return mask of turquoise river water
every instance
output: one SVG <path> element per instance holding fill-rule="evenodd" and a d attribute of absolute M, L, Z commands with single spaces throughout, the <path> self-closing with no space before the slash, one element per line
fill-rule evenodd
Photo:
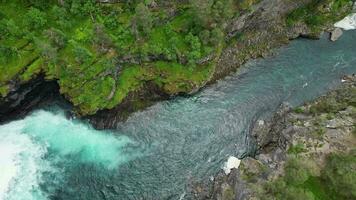
<path fill-rule="evenodd" d="M 240 157 L 247 155 L 255 149 L 247 135 L 256 120 L 267 117 L 276 110 L 281 103 L 286 102 L 293 106 L 299 105 L 306 101 L 314 99 L 340 84 L 342 75 L 356 73 L 356 31 L 351 31 L 344 34 L 340 40 L 334 43 L 325 38 L 315 41 L 301 39 L 294 41 L 288 46 L 280 49 L 276 55 L 266 59 L 257 60 L 247 64 L 236 74 L 228 77 L 190 97 L 161 102 L 141 112 L 133 114 L 126 122 L 119 124 L 117 130 L 107 131 L 96 131 L 85 123 L 75 120 L 68 120 L 59 107 L 35 111 L 24 119 L 5 124 L 0 126 L 0 200 L 40 200 L 44 199 L 69 200 L 81 199 L 85 200 L 116 199 L 189 199 L 189 188 L 195 181 L 209 181 L 209 177 L 217 173 L 230 155 Z"/>

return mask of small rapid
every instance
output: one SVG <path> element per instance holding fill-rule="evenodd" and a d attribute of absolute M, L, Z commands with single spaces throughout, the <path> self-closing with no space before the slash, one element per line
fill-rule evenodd
<path fill-rule="evenodd" d="M 356 73 L 356 31 L 345 32 L 337 42 L 331 42 L 325 37 L 317 41 L 301 39 L 294 41 L 289 46 L 279 49 L 275 56 L 250 62 L 241 68 L 239 72 L 222 80 L 191 97 L 186 98 L 180 97 L 173 100 L 161 102 L 141 112 L 134 113 L 126 122 L 119 123 L 116 130 L 108 131 L 97 131 L 81 121 L 67 119 L 60 109 L 42 110 L 33 113 L 24 119 L 0 126 L 0 164 L 8 173 L 0 176 L 0 197 L 6 200 L 21 199 L 21 195 L 27 195 L 31 199 L 35 195 L 50 199 L 92 200 L 105 199 L 190 199 L 189 192 L 191 185 L 198 181 L 206 181 L 220 170 L 229 156 L 244 157 L 254 150 L 254 145 L 249 139 L 248 135 L 255 122 L 260 119 L 265 119 L 275 112 L 282 102 L 295 106 L 315 98 L 338 86 L 343 75 Z M 28 172 L 20 170 L 21 166 L 29 167 Z M 13 192 L 22 187 L 23 193 Z M 22 176 L 23 172 L 28 176 Z"/>

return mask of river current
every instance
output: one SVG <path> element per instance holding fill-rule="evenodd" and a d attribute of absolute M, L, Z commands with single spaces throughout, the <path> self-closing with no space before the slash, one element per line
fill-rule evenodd
<path fill-rule="evenodd" d="M 209 181 L 210 177 L 218 172 L 229 156 L 243 157 L 253 151 L 254 147 L 247 135 L 256 120 L 268 117 L 284 102 L 296 106 L 320 96 L 341 83 L 341 77 L 345 74 L 356 73 L 356 30 L 345 33 L 338 42 L 331 42 L 324 38 L 316 41 L 301 39 L 294 41 L 289 45 L 278 50 L 275 56 L 250 62 L 240 69 L 239 72 L 204 89 L 194 96 L 185 98 L 181 97 L 171 100 L 158 103 L 144 111 L 135 113 L 125 122 L 119 124 L 117 129 L 109 131 L 96 131 L 87 124 L 77 120 L 67 120 L 61 109 L 56 107 L 35 111 L 24 119 L 8 123 L 0 126 L 0 200 L 31 200 L 54 199 L 72 200 L 79 199 L 87 200 L 116 199 L 189 199 L 189 188 L 195 181 Z"/>

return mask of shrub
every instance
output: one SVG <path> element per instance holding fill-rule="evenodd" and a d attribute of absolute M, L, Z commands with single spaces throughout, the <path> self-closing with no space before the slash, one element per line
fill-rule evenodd
<path fill-rule="evenodd" d="M 39 29 L 45 26 L 47 22 L 46 16 L 43 12 L 36 8 L 29 8 L 31 9 L 27 12 L 25 17 L 24 18 L 24 22 L 29 29 L 31 30 L 35 29 Z"/>
<path fill-rule="evenodd" d="M 76 61 L 80 64 L 86 63 L 89 62 L 92 57 L 92 56 L 91 52 L 87 49 L 83 47 L 76 45 L 75 44 L 73 51 L 73 52 L 75 56 Z"/>
<path fill-rule="evenodd" d="M 18 55 L 18 52 L 16 48 L 12 47 L 11 47 L 0 45 L 0 63 L 6 63 L 14 57 Z"/>
<path fill-rule="evenodd" d="M 150 11 L 146 5 L 142 3 L 139 3 L 136 8 L 135 11 L 135 17 L 134 17 L 132 22 L 133 30 L 135 33 L 136 36 L 137 31 L 145 36 L 147 36 L 150 31 L 151 31 L 153 23 L 153 17 Z"/>
<path fill-rule="evenodd" d="M 199 37 L 195 36 L 191 33 L 190 33 L 185 37 L 185 41 L 189 44 L 190 48 L 190 50 L 187 56 L 188 56 L 188 61 L 190 64 L 194 64 L 196 60 L 198 60 L 201 56 L 201 43 L 199 39 Z"/>
<path fill-rule="evenodd" d="M 6 20 L 8 19 L 4 19 L 0 20 L 0 38 L 13 37 L 19 37 L 22 33 L 22 32 L 12 19 Z"/>
<path fill-rule="evenodd" d="M 302 107 L 298 107 L 294 109 L 294 112 L 300 114 L 304 113 L 304 109 Z"/>
<path fill-rule="evenodd" d="M 297 144 L 292 146 L 288 149 L 288 153 L 295 154 L 297 154 L 302 153 L 306 151 L 304 144 L 300 143 Z"/>
<path fill-rule="evenodd" d="M 352 154 L 332 154 L 328 157 L 326 165 L 321 175 L 329 190 L 334 194 L 333 199 L 356 199 L 356 156 Z"/>
<path fill-rule="evenodd" d="M 66 45 L 67 41 L 67 39 L 64 33 L 61 31 L 57 29 L 53 28 L 49 29 L 50 30 L 45 31 L 45 35 L 49 40 L 52 46 L 56 47 L 57 48 L 62 48 Z"/>

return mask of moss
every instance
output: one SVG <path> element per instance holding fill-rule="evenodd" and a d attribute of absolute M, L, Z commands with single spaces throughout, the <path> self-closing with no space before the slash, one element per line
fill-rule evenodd
<path fill-rule="evenodd" d="M 235 198 L 235 194 L 233 190 L 230 186 L 226 186 L 228 187 L 224 189 L 222 196 L 222 200 L 234 200 Z"/>
<path fill-rule="evenodd" d="M 9 92 L 9 86 L 5 85 L 6 86 L 0 86 L 0 93 L 1 97 L 6 97 L 6 96 Z"/>
<path fill-rule="evenodd" d="M 305 111 L 303 107 L 298 107 L 294 109 L 294 112 L 300 114 L 304 113 Z"/>
<path fill-rule="evenodd" d="M 298 144 L 290 146 L 288 150 L 288 153 L 291 154 L 299 154 L 307 151 L 304 144 L 300 143 L 298 143 Z"/>
<path fill-rule="evenodd" d="M 37 59 L 27 68 L 23 74 L 21 74 L 20 79 L 21 81 L 26 82 L 33 78 L 33 77 L 41 72 L 43 63 L 43 59 Z"/>
<path fill-rule="evenodd" d="M 325 128 L 321 127 L 319 128 L 318 128 L 311 133 L 312 135 L 318 137 L 322 137 L 326 132 Z"/>

